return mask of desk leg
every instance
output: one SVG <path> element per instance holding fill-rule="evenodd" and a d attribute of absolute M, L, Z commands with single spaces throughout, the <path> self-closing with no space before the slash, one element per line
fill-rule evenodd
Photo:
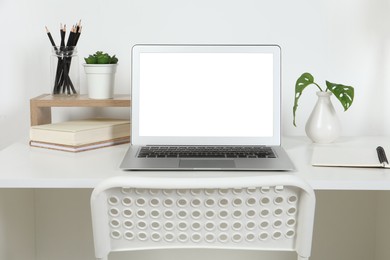
<path fill-rule="evenodd" d="M 39 125 L 44 124 L 50 124 L 51 122 L 51 107 L 42 107 L 38 106 L 36 101 L 33 99 L 31 99 L 30 102 L 30 116 L 31 126 Z"/>

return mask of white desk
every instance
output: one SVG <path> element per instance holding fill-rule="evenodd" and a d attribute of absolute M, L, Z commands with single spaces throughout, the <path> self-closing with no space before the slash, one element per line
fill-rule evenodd
<path fill-rule="evenodd" d="M 119 169 L 119 165 L 129 145 L 122 145 L 85 152 L 77 153 L 72 153 L 29 147 L 27 139 L 14 144 L 0 151 L 0 188 L 93 188 L 97 183 L 105 178 L 117 175 L 129 175 L 141 177 L 166 176 L 168 178 L 226 177 L 248 176 L 260 174 L 258 172 L 179 172 L 172 171 L 156 172 L 124 172 Z M 313 145 L 306 137 L 289 137 L 283 139 L 283 145 L 296 166 L 297 171 L 291 173 L 299 176 L 309 182 L 315 190 L 390 190 L 390 170 L 378 169 L 312 167 L 310 163 Z M 342 139 L 338 143 L 360 147 L 374 147 L 381 145 L 390 152 L 390 137 L 373 137 L 357 138 L 351 137 Z"/>
<path fill-rule="evenodd" d="M 173 180 L 178 178 L 221 177 L 233 177 L 257 175 L 262 172 L 123 172 L 118 167 L 129 145 L 123 145 L 75 154 L 29 147 L 27 139 L 14 144 L 0 151 L 0 260 L 7 259 L 42 260 L 57 259 L 93 259 L 92 237 L 90 223 L 89 198 L 91 190 L 99 182 L 105 178 L 117 175 L 130 175 L 140 177 L 164 176 Z M 390 260 L 389 236 L 390 230 L 390 192 L 390 169 L 329 168 L 311 167 L 310 162 L 313 145 L 306 137 L 283 138 L 283 144 L 298 170 L 290 173 L 302 177 L 316 190 L 317 200 L 317 210 L 313 245 L 312 260 L 328 259 L 330 255 L 333 260 Z M 259 253 L 241 252 L 202 251 L 192 255 L 181 251 L 173 253 L 158 251 L 159 260 L 175 258 L 181 253 L 189 260 L 201 258 L 230 260 L 240 258 L 256 259 Z M 354 138 L 341 138 L 340 143 L 365 147 L 381 145 L 390 151 L 390 137 L 376 137 Z M 156 253 L 137 253 L 131 253 L 131 258 L 142 260 L 156 258 Z M 295 255 L 283 254 L 272 259 L 283 260 L 295 259 Z M 115 255 L 113 259 L 128 259 L 121 255 Z"/>

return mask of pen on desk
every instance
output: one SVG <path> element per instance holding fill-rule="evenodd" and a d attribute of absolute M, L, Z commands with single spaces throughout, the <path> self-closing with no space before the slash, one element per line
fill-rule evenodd
<path fill-rule="evenodd" d="M 376 148 L 377 152 L 378 158 L 381 164 L 384 166 L 387 164 L 388 164 L 388 162 L 384 148 L 380 146 L 379 146 Z"/>

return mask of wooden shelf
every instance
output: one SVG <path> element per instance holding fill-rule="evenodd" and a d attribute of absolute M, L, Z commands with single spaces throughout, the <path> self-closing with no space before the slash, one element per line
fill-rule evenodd
<path fill-rule="evenodd" d="M 131 105 L 130 95 L 115 95 L 113 99 L 95 100 L 97 99 L 89 99 L 87 95 L 69 96 L 54 96 L 50 94 L 44 94 L 37 97 L 30 99 L 30 114 L 31 126 L 51 123 L 51 108 L 54 107 L 130 107 Z"/>

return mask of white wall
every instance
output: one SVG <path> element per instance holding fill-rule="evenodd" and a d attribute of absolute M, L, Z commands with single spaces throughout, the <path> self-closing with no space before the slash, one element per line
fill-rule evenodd
<path fill-rule="evenodd" d="M 50 71 L 49 67 L 50 45 L 43 26 L 48 25 L 58 42 L 59 23 L 70 25 L 81 19 L 84 26 L 79 43 L 80 64 L 83 57 L 100 49 L 118 56 L 120 65 L 117 74 L 117 93 L 130 93 L 130 48 L 135 43 L 239 43 L 243 44 L 274 43 L 282 45 L 283 73 L 283 135 L 303 135 L 305 122 L 315 102 L 315 88 L 308 89 L 302 97 L 297 114 L 298 128 L 292 127 L 292 112 L 295 80 L 305 71 L 312 72 L 319 84 L 324 84 L 325 80 L 354 86 L 356 91 L 355 102 L 349 111 L 343 113 L 340 104 L 335 100 L 334 105 L 343 123 L 343 135 L 377 134 L 390 133 L 390 123 L 385 123 L 385 112 L 390 110 L 386 97 L 390 94 L 387 86 L 390 82 L 387 72 L 390 68 L 388 17 L 389 6 L 386 0 L 322 0 L 318 1 L 302 0 L 291 1 L 285 0 L 134 0 L 123 1 L 119 0 L 66 0 L 51 1 L 47 0 L 0 0 L 0 21 L 2 33 L 0 44 L 1 55 L 0 70 L 0 148 L 20 138 L 27 136 L 29 123 L 29 99 L 42 93 L 50 91 L 49 81 Z M 82 117 L 84 113 L 99 113 L 103 110 L 60 109 L 55 116 L 59 119 Z M 81 70 L 81 92 L 86 93 L 84 74 Z M 127 116 L 127 111 L 114 112 Z"/>

